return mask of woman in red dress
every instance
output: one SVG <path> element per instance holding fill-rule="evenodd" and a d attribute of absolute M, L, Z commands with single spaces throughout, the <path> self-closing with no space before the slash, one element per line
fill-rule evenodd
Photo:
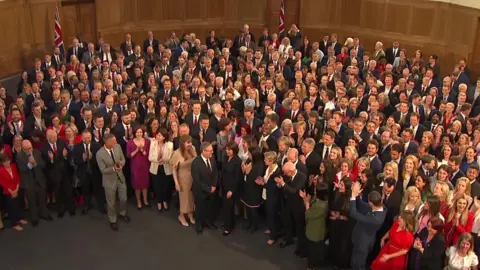
<path fill-rule="evenodd" d="M 22 231 L 23 229 L 22 225 L 26 225 L 28 222 L 21 217 L 22 213 L 20 206 L 20 201 L 21 197 L 19 196 L 20 180 L 19 174 L 17 168 L 15 164 L 11 163 L 9 158 L 6 154 L 2 153 L 0 155 L 0 187 L 2 188 L 3 192 L 6 202 L 10 221 L 12 225 L 12 229 L 18 231 Z"/>
<path fill-rule="evenodd" d="M 413 213 L 409 211 L 404 211 L 401 215 L 394 223 L 389 231 L 381 240 L 382 249 L 377 257 L 373 262 L 371 266 L 371 270 L 379 270 L 384 269 L 388 270 L 395 269 L 405 269 L 406 267 L 408 252 L 414 241 L 415 219 Z M 388 239 L 388 242 L 384 242 Z"/>

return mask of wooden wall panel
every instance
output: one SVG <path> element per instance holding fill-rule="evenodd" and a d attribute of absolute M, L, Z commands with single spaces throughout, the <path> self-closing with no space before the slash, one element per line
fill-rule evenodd
<path fill-rule="evenodd" d="M 216 18 L 221 19 L 225 18 L 226 1 L 222 0 L 208 0 L 206 8 L 207 10 L 206 18 L 214 19 Z"/>
<path fill-rule="evenodd" d="M 376 41 L 382 41 L 385 47 L 389 47 L 394 40 L 398 40 L 402 48 L 406 48 L 410 56 L 419 48 L 422 52 L 426 60 L 430 54 L 438 54 L 442 73 L 446 74 L 452 71 L 453 67 L 461 58 L 466 57 L 468 63 L 472 64 L 473 75 L 480 75 L 480 62 L 472 58 L 480 56 L 480 10 L 457 5 L 451 3 L 423 0 L 326 0 L 329 4 L 321 3 L 317 0 L 300 0 L 300 30 L 312 40 L 320 40 L 322 36 L 326 34 L 337 33 L 342 43 L 346 37 L 359 37 L 366 50 L 372 52 Z M 318 20 L 318 14 L 331 14 L 328 23 Z"/>

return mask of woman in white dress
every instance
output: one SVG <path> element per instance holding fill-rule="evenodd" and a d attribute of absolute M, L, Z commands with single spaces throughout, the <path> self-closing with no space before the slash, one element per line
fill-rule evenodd
<path fill-rule="evenodd" d="M 151 163 L 149 170 L 152 176 L 152 183 L 154 188 L 158 211 L 167 211 L 171 196 L 172 188 L 172 170 L 169 162 L 173 153 L 173 143 L 168 141 L 168 131 L 162 127 L 156 134 L 154 139 L 151 141 L 149 155 L 149 160 Z"/>
<path fill-rule="evenodd" d="M 457 244 L 448 248 L 446 251 L 446 256 L 447 266 L 443 269 L 448 270 L 471 270 L 478 269 L 478 258 L 473 249 L 473 236 L 469 233 L 463 233 L 459 238 Z"/>

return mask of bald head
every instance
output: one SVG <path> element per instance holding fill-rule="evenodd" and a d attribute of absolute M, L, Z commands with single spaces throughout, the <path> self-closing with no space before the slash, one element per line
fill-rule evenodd
<path fill-rule="evenodd" d="M 32 145 L 30 141 L 28 140 L 23 140 L 22 143 L 22 150 L 25 152 L 31 152 L 32 150 Z"/>
<path fill-rule="evenodd" d="M 284 164 L 282 170 L 286 176 L 293 176 L 295 173 L 296 169 L 295 165 L 291 162 L 289 161 Z"/>
<path fill-rule="evenodd" d="M 57 135 L 56 131 L 52 129 L 48 129 L 46 133 L 46 137 L 49 142 L 51 143 L 55 143 L 57 140 Z"/>

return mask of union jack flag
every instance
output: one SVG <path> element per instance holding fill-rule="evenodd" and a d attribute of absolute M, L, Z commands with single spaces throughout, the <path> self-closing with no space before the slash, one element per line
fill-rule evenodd
<path fill-rule="evenodd" d="M 65 49 L 63 40 L 63 36 L 62 29 L 60 24 L 59 9 L 57 5 L 56 9 L 55 18 L 55 46 L 59 48 L 62 59 L 64 59 L 65 55 Z"/>
<path fill-rule="evenodd" d="M 280 36 L 282 36 L 284 35 L 285 25 L 285 12 L 284 8 L 285 8 L 284 4 L 284 0 L 282 0 L 281 3 L 280 11 L 279 16 L 279 32 Z"/>

